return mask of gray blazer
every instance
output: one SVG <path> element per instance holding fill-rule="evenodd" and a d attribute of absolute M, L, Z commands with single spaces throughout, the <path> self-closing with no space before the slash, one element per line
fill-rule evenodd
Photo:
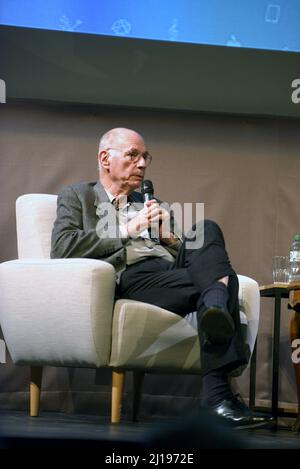
<path fill-rule="evenodd" d="M 109 262 L 118 270 L 126 266 L 126 251 L 125 246 L 129 239 L 101 237 L 101 230 L 99 231 L 97 208 L 101 202 L 105 202 L 109 203 L 109 199 L 100 181 L 96 182 L 80 183 L 64 187 L 58 196 L 57 207 L 57 215 L 52 232 L 51 245 L 51 258 L 89 258 L 100 259 Z M 127 199 L 131 202 L 143 203 L 143 197 L 141 193 L 134 191 Z M 180 243 L 171 247 L 164 246 L 175 258 L 180 247 Z M 116 226 L 118 224 L 116 216 Z"/>

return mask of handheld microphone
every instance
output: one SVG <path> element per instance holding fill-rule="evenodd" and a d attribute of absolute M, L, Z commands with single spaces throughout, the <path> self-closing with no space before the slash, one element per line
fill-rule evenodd
<path fill-rule="evenodd" d="M 144 180 L 142 183 L 141 190 L 144 199 L 144 203 L 154 198 L 154 190 L 153 186 L 152 181 L 148 180 Z M 157 229 L 153 228 L 151 230 L 151 228 L 148 230 L 150 238 L 157 243 L 159 243 L 159 236 L 157 232 Z"/>
<path fill-rule="evenodd" d="M 154 190 L 153 186 L 152 181 L 148 180 L 144 180 L 142 183 L 141 189 L 142 195 L 143 193 L 144 202 L 146 202 L 154 198 Z"/>

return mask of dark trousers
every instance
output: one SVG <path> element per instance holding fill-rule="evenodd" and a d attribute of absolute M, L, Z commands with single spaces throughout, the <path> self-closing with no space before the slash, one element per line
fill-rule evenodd
<path fill-rule="evenodd" d="M 185 238 L 174 263 L 154 256 L 129 266 L 122 273 L 117 295 L 121 298 L 137 300 L 155 305 L 183 316 L 190 312 L 197 310 L 199 324 L 201 315 L 205 308 L 201 293 L 212 284 L 225 276 L 229 277 L 228 287 L 229 297 L 228 309 L 234 320 L 236 328 L 234 336 L 228 345 L 214 345 L 205 343 L 199 327 L 198 332 L 201 350 L 201 364 L 203 372 L 221 368 L 230 371 L 247 362 L 244 344 L 242 340 L 239 311 L 238 292 L 239 286 L 236 274 L 232 268 L 225 247 L 224 238 L 220 227 L 214 222 L 210 220 L 204 220 L 204 242 L 201 248 L 193 249 L 186 249 L 187 240 Z M 198 229 L 202 225 L 194 225 L 193 230 Z"/>

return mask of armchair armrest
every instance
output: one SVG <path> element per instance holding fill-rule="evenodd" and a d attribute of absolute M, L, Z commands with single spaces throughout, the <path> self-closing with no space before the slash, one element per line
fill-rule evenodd
<path fill-rule="evenodd" d="M 68 366 L 100 367 L 108 365 L 111 345 L 111 327 L 115 288 L 115 269 L 105 261 L 89 259 L 21 259 L 0 263 L 0 321 L 5 340 L 13 360 L 17 364 Z"/>
<path fill-rule="evenodd" d="M 240 306 L 241 322 L 243 322 L 242 314 L 245 314 L 247 325 L 247 336 L 246 341 L 249 346 L 251 354 L 254 348 L 258 330 L 260 314 L 260 295 L 259 286 L 257 282 L 253 279 L 249 277 L 242 275 L 238 275 L 239 283 L 239 298 Z"/>

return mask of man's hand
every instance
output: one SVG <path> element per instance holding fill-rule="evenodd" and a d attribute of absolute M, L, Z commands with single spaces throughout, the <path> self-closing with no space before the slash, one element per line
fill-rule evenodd
<path fill-rule="evenodd" d="M 140 233 L 146 229 L 148 229 L 152 226 L 158 226 L 161 218 L 161 209 L 158 203 L 154 198 L 146 203 L 144 208 L 138 212 L 138 214 L 126 225 L 127 231 L 129 236 L 134 238 Z"/>
<path fill-rule="evenodd" d="M 159 232 L 159 236 L 162 242 L 168 246 L 172 246 L 176 245 L 181 242 L 179 238 L 171 231 L 170 220 L 170 214 L 167 210 L 162 207 L 160 207 L 160 217 Z"/>
<path fill-rule="evenodd" d="M 157 232 L 159 237 L 164 244 L 168 245 L 172 245 L 176 244 L 181 241 L 170 231 L 170 215 L 168 211 L 159 205 L 154 198 L 146 203 L 144 208 L 126 225 L 127 231 L 129 236 L 133 238 L 138 236 L 143 230 L 151 228 L 155 232 Z"/>

